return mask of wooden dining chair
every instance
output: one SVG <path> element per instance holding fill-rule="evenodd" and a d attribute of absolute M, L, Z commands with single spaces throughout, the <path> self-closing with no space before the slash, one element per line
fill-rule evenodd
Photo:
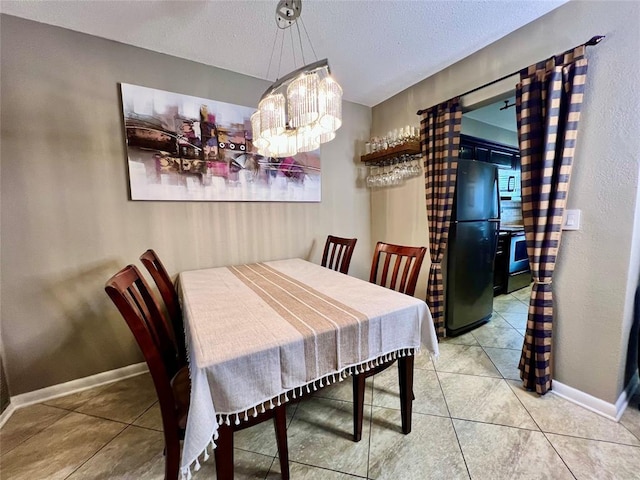
<path fill-rule="evenodd" d="M 171 321 L 173 334 L 178 350 L 178 354 L 184 365 L 186 365 L 187 361 L 185 335 L 181 309 L 179 300 L 176 289 L 165 267 L 153 249 L 149 249 L 139 257 L 142 263 L 152 277 L 164 302 Z"/>
<path fill-rule="evenodd" d="M 416 286 L 422 263 L 426 253 L 426 247 L 413 247 L 396 245 L 378 242 L 374 252 L 369 282 L 380 285 L 410 296 L 414 295 Z M 380 364 L 362 373 L 358 373 L 353 376 L 354 413 L 354 441 L 360 441 L 362 432 L 365 386 L 366 379 L 390 367 L 395 361 L 395 359 Z M 414 393 L 407 388 L 414 381 L 406 375 L 412 375 L 414 357 L 412 356 L 398 358 L 402 427 L 403 433 L 409 433 L 411 428 L 410 408 Z"/>
<path fill-rule="evenodd" d="M 180 440 L 183 438 L 188 409 L 190 392 L 188 368 L 178 366 L 176 345 L 170 332 L 170 328 L 159 308 L 146 282 L 135 266 L 129 265 L 112 277 L 105 283 L 105 290 L 122 315 L 138 343 L 150 371 L 159 401 L 163 426 L 165 445 L 165 480 L 178 479 L 180 455 Z"/>
<path fill-rule="evenodd" d="M 159 307 L 147 283 L 135 266 L 129 265 L 117 273 L 106 282 L 105 290 L 125 320 L 139 345 L 149 369 L 159 399 L 165 444 L 165 480 L 176 480 L 179 474 L 180 458 L 180 442 L 184 437 L 189 407 L 191 384 L 187 365 L 182 367 L 177 359 L 177 350 L 170 331 L 170 327 Z M 286 404 L 280 405 L 238 425 L 223 425 L 219 427 L 218 447 L 214 450 L 217 478 L 221 480 L 233 480 L 233 432 L 249 427 L 273 417 L 283 480 L 289 480 L 288 453 L 286 430 Z"/>
<path fill-rule="evenodd" d="M 351 259 L 357 240 L 356 238 L 352 239 L 338 237 L 329 235 L 326 241 L 321 264 L 323 266 L 340 272 L 344 274 L 348 274 Z"/>

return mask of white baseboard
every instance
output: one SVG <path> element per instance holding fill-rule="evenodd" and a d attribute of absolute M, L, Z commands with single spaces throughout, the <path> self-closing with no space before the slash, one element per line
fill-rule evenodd
<path fill-rule="evenodd" d="M 11 397 L 10 404 L 0 417 L 0 427 L 4 424 L 15 410 L 23 407 L 79 392 L 92 388 L 142 374 L 149 370 L 145 361 L 140 363 L 131 365 L 63 383 Z"/>
<path fill-rule="evenodd" d="M 627 386 L 620 395 L 618 399 L 615 404 L 617 413 L 616 420 L 617 422 L 621 418 L 638 386 L 640 377 L 638 375 L 634 375 L 629 382 Z M 639 373 L 640 376 L 640 370 Z"/>
<path fill-rule="evenodd" d="M 0 415 L 0 428 L 2 427 L 11 416 L 15 410 L 15 407 L 10 403 L 4 411 Z"/>
<path fill-rule="evenodd" d="M 625 389 L 621 393 L 618 399 L 615 403 L 610 403 L 562 383 L 553 379 L 552 388 L 552 392 L 557 395 L 569 401 L 614 421 L 619 421 L 627 406 L 638 384 L 638 377 L 636 374 L 630 381 Z"/>

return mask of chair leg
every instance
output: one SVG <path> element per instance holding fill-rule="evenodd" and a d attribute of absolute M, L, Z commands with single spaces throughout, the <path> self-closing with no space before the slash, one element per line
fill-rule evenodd
<path fill-rule="evenodd" d="M 176 434 L 175 438 L 167 439 L 165 436 L 165 480 L 177 480 L 179 476 L 180 450 L 180 443 Z"/>
<path fill-rule="evenodd" d="M 216 467 L 217 480 L 233 480 L 234 476 L 234 463 L 233 440 L 233 426 L 221 425 L 218 430 L 218 439 L 216 442 L 216 447 L 214 451 Z"/>
<path fill-rule="evenodd" d="M 398 360 L 400 395 L 401 406 L 402 428 L 403 433 L 407 434 L 411 432 L 413 392 L 413 380 L 414 356 L 408 356 L 397 359 Z"/>
<path fill-rule="evenodd" d="M 353 397 L 354 405 L 353 403 L 354 433 L 354 442 L 360 442 L 362 434 L 363 416 L 364 407 L 365 385 L 366 377 L 362 374 L 353 375 Z"/>
<path fill-rule="evenodd" d="M 274 425 L 276 436 L 281 474 L 282 480 L 289 480 L 288 446 L 287 433 L 287 419 L 285 406 L 276 408 L 273 420 L 274 420 Z"/>

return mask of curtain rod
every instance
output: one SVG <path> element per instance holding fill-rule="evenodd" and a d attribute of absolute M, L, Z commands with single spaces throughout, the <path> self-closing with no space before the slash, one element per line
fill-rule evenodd
<path fill-rule="evenodd" d="M 516 71 L 484 84 L 459 95 L 456 97 L 462 97 L 470 94 L 497 83 L 519 73 L 522 69 Z M 596 45 L 602 41 L 606 37 L 603 35 L 598 35 L 591 38 L 591 39 L 584 43 L 575 47 L 573 49 L 583 46 L 592 46 Z M 417 112 L 417 115 L 421 115 L 428 109 L 422 109 Z"/>

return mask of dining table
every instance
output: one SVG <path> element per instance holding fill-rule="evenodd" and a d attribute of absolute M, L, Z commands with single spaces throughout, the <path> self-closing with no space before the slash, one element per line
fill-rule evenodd
<path fill-rule="evenodd" d="M 179 274 L 177 284 L 183 315 L 191 381 L 190 404 L 181 459 L 181 477 L 190 478 L 214 449 L 220 426 L 241 423 L 281 402 L 296 401 L 314 391 L 392 359 L 411 357 L 424 348 L 434 356 L 438 355 L 438 342 L 430 312 L 423 300 L 329 269 L 299 258 L 185 271 Z M 405 388 L 412 393 L 413 361 L 404 363 L 412 370 L 405 376 L 410 382 Z M 409 428 L 402 431 L 410 432 L 411 404 L 409 400 Z"/>

